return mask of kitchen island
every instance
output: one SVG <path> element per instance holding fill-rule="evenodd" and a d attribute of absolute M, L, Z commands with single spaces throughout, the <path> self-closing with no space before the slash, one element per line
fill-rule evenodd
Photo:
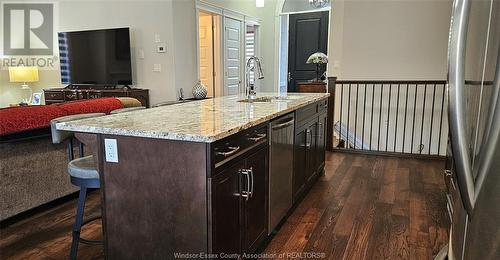
<path fill-rule="evenodd" d="M 169 259 L 190 255 L 209 254 L 213 258 L 219 258 L 226 254 L 238 255 L 255 252 L 268 235 L 269 153 L 269 123 L 283 116 L 293 114 L 295 121 L 295 130 L 293 163 L 293 202 L 297 201 L 323 169 L 327 99 L 330 94 L 308 93 L 295 93 L 279 97 L 274 93 L 261 93 L 258 102 L 248 103 L 243 97 L 233 96 L 222 97 L 95 118 L 57 124 L 57 129 L 77 132 L 77 138 L 88 145 L 92 151 L 100 174 L 105 254 L 110 259 Z"/>

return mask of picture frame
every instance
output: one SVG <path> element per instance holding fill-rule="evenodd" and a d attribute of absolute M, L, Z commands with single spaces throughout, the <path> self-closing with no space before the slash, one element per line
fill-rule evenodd
<path fill-rule="evenodd" d="M 43 93 L 39 92 L 35 93 L 33 93 L 32 96 L 32 100 L 31 105 L 41 105 L 41 102 Z"/>

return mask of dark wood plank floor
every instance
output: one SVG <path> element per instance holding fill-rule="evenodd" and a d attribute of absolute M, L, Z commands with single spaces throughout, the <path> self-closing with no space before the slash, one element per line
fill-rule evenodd
<path fill-rule="evenodd" d="M 287 256 L 287 253 L 299 252 L 318 253 L 325 258 L 332 259 L 431 259 L 447 242 L 447 231 L 449 224 L 446 211 L 446 202 L 441 174 L 444 166 L 443 162 L 437 161 L 370 156 L 352 154 L 328 153 L 324 176 L 321 177 L 308 194 L 289 217 L 264 251 L 270 255 Z"/>
<path fill-rule="evenodd" d="M 449 225 L 446 213 L 444 186 L 440 173 L 444 162 L 338 153 L 328 153 L 325 174 L 319 180 L 281 227 L 265 249 L 265 253 L 294 257 L 288 253 L 312 252 L 317 253 L 324 258 L 335 259 L 431 259 L 447 241 L 447 229 Z M 67 259 L 71 238 L 71 226 L 74 220 L 76 201 L 72 201 L 1 229 L 0 230 L 0 259 Z M 100 247 L 81 244 L 79 250 L 79 259 L 103 259 L 103 252 Z M 95 192 L 88 198 L 86 215 L 99 213 L 99 194 Z M 100 223 L 94 223 L 87 226 L 82 235 L 91 239 L 99 239 L 101 235 Z"/>

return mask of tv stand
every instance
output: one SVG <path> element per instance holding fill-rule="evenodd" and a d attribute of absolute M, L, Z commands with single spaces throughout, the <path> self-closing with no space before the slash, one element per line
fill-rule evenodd
<path fill-rule="evenodd" d="M 91 99 L 105 97 L 130 97 L 135 98 L 140 101 L 143 106 L 148 107 L 150 106 L 149 101 L 149 90 L 147 89 L 132 88 L 127 85 L 108 85 L 72 84 L 62 88 L 52 88 L 44 89 L 45 104 L 61 103 L 71 101 L 86 99 Z"/>
<path fill-rule="evenodd" d="M 66 86 L 65 89 L 91 89 L 100 90 L 119 89 L 133 89 L 133 88 L 126 84 L 124 85 L 114 85 L 96 84 L 70 84 Z"/>

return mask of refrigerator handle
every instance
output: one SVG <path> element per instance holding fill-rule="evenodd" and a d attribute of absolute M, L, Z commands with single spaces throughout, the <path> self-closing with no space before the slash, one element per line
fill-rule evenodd
<path fill-rule="evenodd" d="M 487 131 L 484 137 L 486 141 L 484 146 L 482 147 L 481 156 L 480 167 L 478 171 L 475 186 L 475 191 L 477 195 L 479 193 L 483 185 L 487 172 L 491 171 L 491 166 L 494 161 L 498 157 L 495 157 L 495 153 L 500 145 L 500 52 L 498 52 L 497 57 L 496 69 L 495 76 L 493 83 L 494 92 L 491 97 L 491 108 L 490 117 L 488 120 L 488 124 Z"/>
<path fill-rule="evenodd" d="M 470 216 L 474 206 L 475 191 L 470 156 L 468 152 L 466 132 L 465 93 L 465 56 L 466 44 L 470 6 L 470 0 L 455 0 L 453 6 L 453 15 L 451 24 L 448 59 L 448 68 L 449 122 L 450 134 L 452 142 L 452 150 L 455 162 L 458 185 L 464 207 Z"/>

